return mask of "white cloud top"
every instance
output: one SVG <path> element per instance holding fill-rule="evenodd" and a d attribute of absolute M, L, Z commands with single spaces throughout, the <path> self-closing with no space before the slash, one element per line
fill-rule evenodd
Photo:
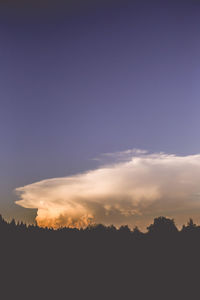
<path fill-rule="evenodd" d="M 108 164 L 88 172 L 68 177 L 49 179 L 38 182 L 22 187 L 16 189 L 20 199 L 17 204 L 26 208 L 38 208 L 37 220 L 38 226 L 48 226 L 56 228 L 63 226 L 77 227 L 84 227 L 91 223 L 96 223 L 113 224 L 117 226 L 122 224 L 146 226 L 153 217 L 162 215 L 169 216 L 182 221 L 199 213 L 200 217 L 200 155 L 179 156 L 162 153 L 148 154 L 147 152 L 138 150 L 128 150 L 128 151 L 104 155 L 108 157 L 116 158 L 114 163 Z"/>

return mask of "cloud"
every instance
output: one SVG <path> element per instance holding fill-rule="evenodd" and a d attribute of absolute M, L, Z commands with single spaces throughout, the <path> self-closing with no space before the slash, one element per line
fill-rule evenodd
<path fill-rule="evenodd" d="M 144 228 L 153 217 L 161 215 L 170 216 L 181 221 L 187 217 L 200 214 L 200 155 L 179 156 L 162 153 L 156 153 L 150 154 L 144 151 L 134 149 L 103 156 L 112 158 L 112 163 L 108 163 L 94 170 L 68 177 L 48 179 L 15 189 L 20 198 L 16 203 L 21 206 L 27 208 L 37 208 L 38 210 L 36 219 L 39 226 L 47 226 L 57 228 L 62 226 L 77 227 L 84 227 L 91 223 L 103 223 L 107 225 L 112 224 L 118 226 L 122 224 L 127 224 L 131 226 L 138 225 Z"/>

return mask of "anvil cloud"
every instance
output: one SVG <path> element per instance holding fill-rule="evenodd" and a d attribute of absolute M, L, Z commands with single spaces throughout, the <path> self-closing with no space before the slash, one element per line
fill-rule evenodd
<path fill-rule="evenodd" d="M 116 158 L 114 162 L 104 165 L 94 170 L 68 177 L 49 179 L 38 182 L 15 189 L 21 199 L 15 202 L 21 206 L 27 208 L 38 208 L 37 219 L 38 226 L 45 226 L 57 228 L 62 226 L 77 227 L 84 227 L 92 223 L 96 223 L 113 224 L 117 226 L 122 224 L 135 225 L 146 225 L 154 217 L 160 215 L 166 215 L 181 220 L 199 212 L 200 217 L 200 154 L 185 156 L 179 156 L 162 153 L 158 153 L 150 154 L 144 151 L 134 150 L 127 151 L 103 156 L 109 158 Z"/>

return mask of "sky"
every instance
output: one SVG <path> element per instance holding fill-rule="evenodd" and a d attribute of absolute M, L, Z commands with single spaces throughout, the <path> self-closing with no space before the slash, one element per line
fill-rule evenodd
<path fill-rule="evenodd" d="M 0 126 L 0 210 L 3 216 L 9 219 L 13 217 L 28 222 L 33 222 L 37 210 L 25 209 L 14 203 L 18 198 L 15 189 L 48 179 L 63 178 L 101 169 L 104 164 L 97 159 L 104 153 L 123 153 L 130 149 L 141 149 L 159 156 L 160 152 L 186 158 L 200 153 L 199 127 L 200 123 L 199 113 L 200 109 L 199 93 L 200 63 L 199 57 L 200 49 L 200 1 L 132 1 L 128 0 L 108 1 L 59 1 L 19 1 L 2 1 L 0 5 Z M 138 155 L 134 153 L 129 160 Z"/>

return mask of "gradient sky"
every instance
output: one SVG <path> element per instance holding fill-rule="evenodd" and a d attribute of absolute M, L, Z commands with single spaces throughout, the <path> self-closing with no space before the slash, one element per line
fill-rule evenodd
<path fill-rule="evenodd" d="M 13 189 L 47 178 L 60 177 L 95 168 L 98 162 L 92 159 L 103 153 L 121 151 L 134 148 L 145 149 L 151 152 L 163 152 L 179 155 L 188 155 L 200 152 L 199 130 L 200 126 L 200 83 L 200 1 L 141 1 L 119 0 L 115 1 L 68 1 L 30 1 L 28 5 L 22 1 L 5 1 L 0 4 L 0 138 L 0 209 L 4 217 L 14 216 L 18 219 L 31 220 L 33 213 L 14 204 L 15 196 Z"/>

